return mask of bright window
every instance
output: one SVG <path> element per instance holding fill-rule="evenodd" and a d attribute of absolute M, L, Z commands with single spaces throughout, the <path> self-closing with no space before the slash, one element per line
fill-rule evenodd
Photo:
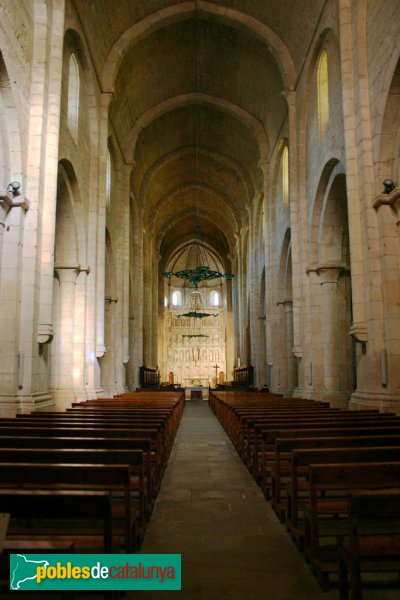
<path fill-rule="evenodd" d="M 79 99 L 80 91 L 79 67 L 75 55 L 72 53 L 70 57 L 69 64 L 68 94 L 68 103 L 67 124 L 72 136 L 76 141 L 78 132 Z"/>
<path fill-rule="evenodd" d="M 181 300 L 181 296 L 180 292 L 176 291 L 175 290 L 172 294 L 172 305 L 175 306 L 179 306 Z"/>
<path fill-rule="evenodd" d="M 283 205 L 287 208 L 289 201 L 289 157 L 288 148 L 286 144 L 282 150 L 281 159 L 281 163 L 282 185 L 282 197 Z"/>
<path fill-rule="evenodd" d="M 319 134 L 321 140 L 325 136 L 329 121 L 329 91 L 328 68 L 328 59 L 326 51 L 324 49 L 321 53 L 318 64 L 317 77 L 318 112 Z"/>
<path fill-rule="evenodd" d="M 212 294 L 211 301 L 213 306 L 219 306 L 220 304 L 220 293 L 216 291 L 215 290 Z"/>
<path fill-rule="evenodd" d="M 111 172 L 112 166 L 110 150 L 108 149 L 107 148 L 106 169 L 106 208 L 108 209 L 110 208 L 111 196 L 111 186 L 112 170 Z"/>

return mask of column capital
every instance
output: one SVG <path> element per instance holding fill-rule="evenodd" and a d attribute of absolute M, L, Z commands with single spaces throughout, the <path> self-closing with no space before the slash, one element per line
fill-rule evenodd
<path fill-rule="evenodd" d="M 268 158 L 264 157 L 265 158 L 260 158 L 259 163 L 258 161 L 258 166 L 262 171 L 264 176 L 267 176 L 269 172 L 269 162 Z"/>
<path fill-rule="evenodd" d="M 295 105 L 296 99 L 296 90 L 293 88 L 285 88 L 280 92 L 280 96 L 285 99 L 288 105 L 288 106 Z"/>
<path fill-rule="evenodd" d="M 389 207 L 395 211 L 398 217 L 398 224 L 400 221 L 400 187 L 395 187 L 388 195 L 387 193 L 379 194 L 375 199 L 373 203 L 374 209 L 378 211 L 378 209 L 384 206 Z"/>
<path fill-rule="evenodd" d="M 115 96 L 114 90 L 110 91 L 105 91 L 101 93 L 100 98 L 100 102 L 102 107 L 108 109 L 111 103 Z"/>
<path fill-rule="evenodd" d="M 54 333 L 53 328 L 53 324 L 49 323 L 39 323 L 38 325 L 37 336 L 37 342 L 40 344 L 46 344 L 51 342 L 53 338 Z"/>
<path fill-rule="evenodd" d="M 79 264 L 77 265 L 56 265 L 54 266 L 54 270 L 58 272 L 59 275 L 61 270 L 62 271 L 75 271 L 76 276 L 78 276 L 81 272 L 85 272 L 88 275 L 90 272 L 90 268 L 89 266 L 83 267 Z"/>
<path fill-rule="evenodd" d="M 20 195 L 15 196 L 7 190 L 0 190 L 0 205 L 4 205 L 8 209 L 15 207 L 20 207 L 24 209 L 24 210 L 28 210 L 30 203 L 28 199 L 24 196 Z"/>
<path fill-rule="evenodd" d="M 350 328 L 350 334 L 354 341 L 365 344 L 368 340 L 368 332 L 366 323 L 353 323 L 351 327 Z"/>
<path fill-rule="evenodd" d="M 293 306 L 293 300 L 290 298 L 284 298 L 284 299 L 277 301 L 277 306 L 282 305 L 286 308 L 292 308 Z"/>
<path fill-rule="evenodd" d="M 340 275 L 344 273 L 349 273 L 350 271 L 349 266 L 342 264 L 327 264 L 325 265 L 319 265 L 316 269 L 316 271 L 319 276 L 321 280 L 321 285 L 328 283 L 337 283 Z"/>

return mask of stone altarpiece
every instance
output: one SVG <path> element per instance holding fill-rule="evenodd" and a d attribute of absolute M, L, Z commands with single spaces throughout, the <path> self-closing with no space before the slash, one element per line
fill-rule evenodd
<path fill-rule="evenodd" d="M 180 314 L 185 313 L 188 306 L 165 308 L 165 341 L 166 345 L 165 352 L 166 361 L 165 370 L 165 380 L 168 381 L 170 372 L 174 373 L 174 382 L 186 387 L 195 386 L 214 386 L 216 382 L 216 372 L 219 379 L 221 371 L 226 376 L 226 310 L 220 307 L 206 308 L 204 312 L 209 312 L 210 316 L 202 319 L 190 317 L 179 317 Z M 207 337 L 192 337 L 201 335 Z"/>

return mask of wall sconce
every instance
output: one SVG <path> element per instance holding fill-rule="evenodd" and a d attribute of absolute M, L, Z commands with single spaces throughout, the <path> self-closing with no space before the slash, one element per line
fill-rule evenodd
<path fill-rule="evenodd" d="M 20 195 L 20 192 L 19 192 L 21 185 L 21 183 L 17 181 L 12 181 L 7 187 L 7 191 L 11 193 L 13 197 Z"/>
<path fill-rule="evenodd" d="M 384 190 L 384 194 L 389 194 L 395 189 L 395 185 L 392 179 L 385 179 L 383 182 Z"/>

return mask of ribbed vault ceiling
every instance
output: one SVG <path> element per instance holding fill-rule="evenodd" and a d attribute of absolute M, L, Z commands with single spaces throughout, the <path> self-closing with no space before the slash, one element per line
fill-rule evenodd
<path fill-rule="evenodd" d="M 127 162 L 134 161 L 131 184 L 134 196 L 143 208 L 144 222 L 164 260 L 179 246 L 193 237 L 195 220 L 201 222 L 203 239 L 213 247 L 229 269 L 228 255 L 234 250 L 235 236 L 246 223 L 252 201 L 262 182 L 260 159 L 268 159 L 270 150 L 277 141 L 287 113 L 287 106 L 281 92 L 295 83 L 296 74 L 301 68 L 324 3 L 320 0 L 221 0 L 217 2 L 157 0 L 95 0 L 74 0 L 103 90 L 115 92 L 110 108 L 110 119 Z"/>

